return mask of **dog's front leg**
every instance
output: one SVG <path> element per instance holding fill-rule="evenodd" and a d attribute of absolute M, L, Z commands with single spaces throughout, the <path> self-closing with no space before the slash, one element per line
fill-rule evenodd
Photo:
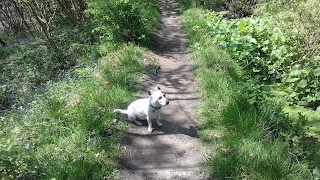
<path fill-rule="evenodd" d="M 148 115 L 147 117 L 148 127 L 148 131 L 151 133 L 153 130 L 152 124 L 152 120 Z"/>
<path fill-rule="evenodd" d="M 160 122 L 160 114 L 156 120 L 158 126 L 161 127 L 164 125 Z"/>

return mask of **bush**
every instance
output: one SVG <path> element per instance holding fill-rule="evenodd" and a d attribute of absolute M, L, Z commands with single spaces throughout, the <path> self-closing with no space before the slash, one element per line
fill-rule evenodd
<path fill-rule="evenodd" d="M 86 9 L 86 13 L 90 18 L 91 16 L 95 19 L 100 19 L 89 24 L 93 26 L 92 31 L 102 39 L 112 40 L 118 42 L 134 42 L 140 44 L 147 44 L 150 39 L 150 33 L 158 23 L 159 21 L 160 14 L 154 0 L 150 1 L 143 0 L 135 1 L 128 1 L 124 0 L 118 1 L 111 1 L 109 0 L 104 3 L 99 3 L 99 1 L 91 1 L 87 10 Z"/>
<path fill-rule="evenodd" d="M 320 6 L 319 2 L 315 0 L 301 1 L 291 1 L 283 0 L 281 1 L 265 0 L 259 5 L 256 11 L 256 14 L 267 16 L 278 22 L 279 26 L 284 29 L 292 29 L 299 33 L 301 41 L 300 53 L 295 62 L 288 66 L 290 70 L 285 73 L 283 78 L 285 87 L 285 91 L 287 91 L 292 99 L 294 104 L 310 107 L 315 110 L 320 106 L 319 90 L 320 91 L 318 82 L 320 81 L 318 72 L 320 60 L 319 58 L 320 28 L 320 22 L 319 18 L 320 13 L 318 10 Z"/>

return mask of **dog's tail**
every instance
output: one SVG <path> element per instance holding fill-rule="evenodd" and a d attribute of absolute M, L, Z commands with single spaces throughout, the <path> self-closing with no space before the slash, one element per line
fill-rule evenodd
<path fill-rule="evenodd" d="M 127 114 L 127 110 L 117 109 L 116 109 L 112 112 L 116 113 Z"/>

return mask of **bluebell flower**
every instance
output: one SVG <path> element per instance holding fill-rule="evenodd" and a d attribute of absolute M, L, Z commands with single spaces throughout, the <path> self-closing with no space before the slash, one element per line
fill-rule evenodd
<path fill-rule="evenodd" d="M 45 86 L 41 88 L 39 92 L 42 94 L 45 93 L 46 87 Z"/>
<path fill-rule="evenodd" d="M 92 60 L 92 64 L 95 66 L 99 65 L 98 64 L 98 62 L 96 58 L 93 58 Z"/>
<path fill-rule="evenodd" d="M 27 113 L 27 110 L 21 107 L 20 106 L 17 110 L 16 108 L 16 112 L 20 114 L 24 114 Z"/>
<path fill-rule="evenodd" d="M 54 127 L 52 127 L 51 130 L 51 132 L 56 132 L 57 129 Z"/>
<path fill-rule="evenodd" d="M 76 78 L 74 79 L 79 78 L 79 74 L 77 73 L 76 72 L 73 76 L 73 78 Z"/>

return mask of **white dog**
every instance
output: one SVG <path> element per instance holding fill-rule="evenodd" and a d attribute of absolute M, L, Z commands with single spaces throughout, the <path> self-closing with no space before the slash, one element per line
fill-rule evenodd
<path fill-rule="evenodd" d="M 149 98 L 140 99 L 136 100 L 130 104 L 126 110 L 118 109 L 116 109 L 112 112 L 117 113 L 126 114 L 128 117 L 128 119 L 134 122 L 138 125 L 142 125 L 141 121 L 137 121 L 137 119 L 142 120 L 147 120 L 148 124 L 148 131 L 151 132 L 153 131 L 152 122 L 152 120 L 156 120 L 158 126 L 164 126 L 159 122 L 161 107 L 169 104 L 169 102 L 165 95 L 160 89 L 158 86 L 155 91 L 147 91 L 150 96 Z"/>

